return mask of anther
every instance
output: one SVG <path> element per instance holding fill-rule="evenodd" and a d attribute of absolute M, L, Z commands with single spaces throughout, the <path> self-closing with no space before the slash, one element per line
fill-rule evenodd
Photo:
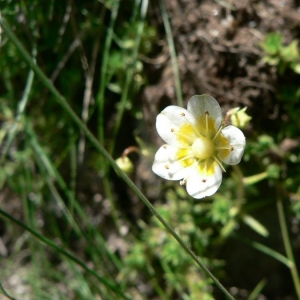
<path fill-rule="evenodd" d="M 165 165 L 165 168 L 168 169 L 170 168 L 169 165 Z"/>
<path fill-rule="evenodd" d="M 202 179 L 202 181 L 204 184 L 207 180 L 208 179 Z"/>
<path fill-rule="evenodd" d="M 232 147 L 231 146 L 230 151 L 233 151 L 234 149 L 234 147 Z"/>
<path fill-rule="evenodd" d="M 171 132 L 175 132 L 175 129 L 173 128 L 171 128 Z"/>
<path fill-rule="evenodd" d="M 214 159 L 218 164 L 225 173 L 226 171 L 223 166 L 220 160 L 215 156 L 213 156 Z"/>
<path fill-rule="evenodd" d="M 209 115 L 209 112 L 207 111 L 204 113 L 207 115 Z"/>
<path fill-rule="evenodd" d="M 166 149 L 167 147 L 166 143 L 164 146 L 163 144 L 163 148 Z"/>
<path fill-rule="evenodd" d="M 229 121 L 223 120 L 221 124 L 222 127 L 226 127 L 228 122 Z"/>
<path fill-rule="evenodd" d="M 181 187 L 183 184 L 184 186 L 186 182 L 184 181 L 186 180 L 181 180 L 180 183 Z"/>
<path fill-rule="evenodd" d="M 183 117 L 185 116 L 185 113 L 183 113 L 179 114 Z"/>

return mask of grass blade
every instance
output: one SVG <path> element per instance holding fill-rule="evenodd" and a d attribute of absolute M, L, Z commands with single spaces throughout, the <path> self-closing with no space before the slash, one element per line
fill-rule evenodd
<path fill-rule="evenodd" d="M 16 219 L 9 214 L 4 211 L 0 208 L 0 214 L 14 223 L 23 228 L 37 238 L 37 239 L 46 244 L 61 254 L 77 264 L 78 265 L 82 267 L 85 271 L 97 279 L 102 283 L 108 288 L 120 296 L 124 299 L 130 299 L 126 296 L 125 296 L 123 292 L 119 290 L 119 289 L 116 285 L 104 278 L 100 276 L 93 270 L 88 267 L 85 262 L 82 261 L 67 251 L 60 247 L 44 236 L 39 233 L 20 221 Z"/>
<path fill-rule="evenodd" d="M 172 32 L 167 12 L 165 7 L 164 0 L 160 0 L 159 3 L 162 15 L 162 17 L 167 37 L 172 66 L 174 77 L 175 83 L 175 87 L 177 99 L 177 104 L 182 107 L 183 106 L 182 93 L 181 85 L 180 80 L 179 68 L 178 63 L 175 46 L 172 34 Z"/>

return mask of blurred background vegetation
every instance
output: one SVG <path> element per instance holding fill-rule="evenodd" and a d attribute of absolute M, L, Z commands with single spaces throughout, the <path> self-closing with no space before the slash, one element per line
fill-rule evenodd
<path fill-rule="evenodd" d="M 37 1 L 18 1 L 0 0 L 1 9 L 0 88 L 0 270 L 0 299 L 226 299 L 221 290 L 195 263 L 128 185 L 123 181 L 97 149 L 96 143 L 86 134 L 85 125 L 120 166 L 166 221 L 236 299 L 299 299 L 300 287 L 297 267 L 300 263 L 300 156 L 299 152 L 300 138 L 300 55 L 299 51 L 300 25 L 300 2 L 296 0 L 272 1 L 163 0 Z M 151 172 L 155 152 L 162 143 L 156 132 L 155 121 L 157 114 L 169 104 L 185 106 L 191 95 L 208 93 L 219 100 L 224 114 L 233 107 L 245 107 L 252 120 L 240 125 L 248 140 L 244 157 L 239 166 L 227 167 L 220 190 L 210 198 L 193 200 L 178 182 L 165 182 Z M 29 66 L 25 48 L 32 60 L 47 76 L 47 80 Z M 77 122 L 56 92 L 55 87 L 82 121 Z"/>

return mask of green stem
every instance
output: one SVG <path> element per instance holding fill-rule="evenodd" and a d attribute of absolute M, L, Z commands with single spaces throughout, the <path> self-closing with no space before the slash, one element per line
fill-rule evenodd
<path fill-rule="evenodd" d="M 96 278 L 108 288 L 125 299 L 130 299 L 126 296 L 125 296 L 123 292 L 119 290 L 117 286 L 110 282 L 106 279 L 100 276 L 93 270 L 88 267 L 85 262 L 82 261 L 77 258 L 70 253 L 65 250 L 57 245 L 47 238 L 20 221 L 16 219 L 9 214 L 4 211 L 0 208 L 0 214 L 14 223 L 23 228 L 44 243 L 48 245 L 64 256 L 73 261 L 80 266 L 86 271 L 90 274 Z"/>
<path fill-rule="evenodd" d="M 109 26 L 106 35 L 102 60 L 100 83 L 99 91 L 96 97 L 96 102 L 98 106 L 99 111 L 98 126 L 98 137 L 101 144 L 105 145 L 105 119 L 105 89 L 107 85 L 107 74 L 110 51 L 112 41 L 114 32 L 114 26 L 117 18 L 120 2 L 120 0 L 113 1 L 113 4 L 111 10 L 111 17 Z M 112 206 L 112 217 L 115 224 L 120 233 L 120 225 L 118 219 L 118 215 L 116 209 L 116 202 L 113 196 L 108 178 L 108 176 L 104 176 L 104 187 L 105 193 L 108 197 Z M 103 165 L 105 174 L 109 172 L 107 164 Z"/>
<path fill-rule="evenodd" d="M 121 99 L 119 104 L 118 112 L 116 118 L 112 136 L 109 150 L 108 152 L 113 156 L 116 140 L 117 142 L 117 136 L 125 110 L 128 99 L 129 89 L 134 73 L 134 66 L 136 62 L 137 58 L 142 35 L 143 34 L 144 24 L 148 7 L 148 0 L 143 0 L 141 5 L 140 12 L 140 17 L 136 32 L 136 36 L 134 41 L 134 45 L 131 57 L 132 64 L 126 73 L 125 83 L 123 89 Z"/>
<path fill-rule="evenodd" d="M 102 62 L 101 73 L 100 90 L 96 98 L 96 102 L 98 103 L 99 107 L 99 121 L 98 125 L 99 135 L 99 139 L 102 144 L 104 144 L 104 104 L 105 100 L 104 97 L 105 88 L 107 83 L 106 78 L 107 69 L 108 65 L 107 64 L 113 35 L 113 31 L 114 25 L 116 20 L 119 7 L 119 0 L 115 0 L 117 1 L 113 1 L 113 6 L 111 12 L 111 18 L 110 22 L 106 36 L 104 48 L 104 50 Z"/>
<path fill-rule="evenodd" d="M 290 269 L 293 264 L 293 262 L 289 260 L 289 259 L 280 253 L 260 243 L 250 240 L 238 235 L 235 235 L 234 237 L 246 244 L 251 246 L 255 249 L 279 261 L 285 265 Z"/>
<path fill-rule="evenodd" d="M 292 262 L 290 268 L 291 274 L 296 292 L 299 300 L 300 298 L 300 284 L 298 272 L 295 261 L 288 232 L 282 201 L 280 187 L 278 183 L 277 184 L 277 209 L 280 226 L 284 245 L 287 257 Z"/>
<path fill-rule="evenodd" d="M 160 0 L 159 3 L 162 15 L 162 17 L 167 37 L 167 41 L 168 43 L 172 66 L 174 77 L 175 83 L 175 87 L 177 99 L 177 103 L 179 106 L 183 106 L 182 93 L 179 70 L 178 62 L 176 53 L 175 46 L 172 34 L 172 32 L 167 12 L 165 7 L 164 0 Z"/>
<path fill-rule="evenodd" d="M 122 170 L 117 165 L 114 160 L 87 127 L 76 114 L 63 96 L 62 96 L 43 72 L 33 61 L 28 53 L 15 35 L 5 21 L 1 18 L 1 24 L 5 33 L 8 37 L 15 45 L 25 60 L 31 67 L 43 83 L 55 97 L 60 105 L 70 116 L 73 120 L 86 135 L 86 136 L 98 151 L 104 156 L 119 175 L 134 192 L 138 197 L 149 209 L 153 214 L 162 224 L 167 230 L 177 241 L 181 246 L 202 270 L 206 275 L 212 279 L 221 291 L 225 294 L 228 299 L 234 299 L 233 297 L 210 271 L 194 253 L 184 242 L 181 238 L 170 226 L 138 188 Z M 78 259 L 72 256 L 71 257 L 76 260 Z M 83 264 L 80 260 L 79 264 Z M 88 268 L 84 264 L 84 268 Z M 61 248 L 60 251 L 65 251 Z M 96 273 L 94 275 L 99 277 Z M 44 237 L 40 236 L 43 240 Z M 95 272 L 89 269 L 89 271 Z"/>
<path fill-rule="evenodd" d="M 97 250 L 102 257 L 103 250 L 118 269 L 122 268 L 119 260 L 108 248 L 106 243 L 101 235 L 94 227 L 90 225 L 84 212 L 78 204 L 78 201 L 73 197 L 73 193 L 69 190 L 66 183 L 61 176 L 49 158 L 44 150 L 39 143 L 36 135 L 29 124 L 29 122 L 25 122 L 25 126 L 26 132 L 30 138 L 30 143 L 33 150 L 36 155 L 36 162 L 40 169 L 44 174 L 43 178 L 46 178 L 46 182 L 50 191 L 60 207 L 64 213 L 67 219 L 72 226 L 73 230 L 82 235 L 88 240 L 92 239 L 94 244 L 101 246 Z M 81 220 L 86 222 L 88 229 L 84 234 L 79 226 L 73 218 L 57 190 L 55 183 L 63 190 L 72 206 L 77 213 L 78 213 Z M 89 237 L 91 233 L 93 237 Z M 56 179 L 54 184 L 53 179 Z"/>
<path fill-rule="evenodd" d="M 17 299 L 11 296 L 4 288 L 1 282 L 0 283 L 0 289 L 5 296 L 11 300 L 17 300 Z"/>
<path fill-rule="evenodd" d="M 26 84 L 21 101 L 19 102 L 16 115 L 14 124 L 11 127 L 9 131 L 7 143 L 4 146 L 4 148 L 2 152 L 3 153 L 0 160 L 0 163 L 3 163 L 5 157 L 11 145 L 13 140 L 16 136 L 18 127 L 20 123 L 26 107 L 29 96 L 32 86 L 34 77 L 34 73 L 32 69 L 30 69 L 28 75 Z M 33 59 L 35 62 L 35 58 L 37 53 L 35 46 L 32 51 Z"/>

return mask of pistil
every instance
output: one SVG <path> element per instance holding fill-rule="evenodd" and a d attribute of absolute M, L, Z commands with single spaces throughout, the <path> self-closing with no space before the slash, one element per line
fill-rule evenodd
<path fill-rule="evenodd" d="M 195 140 L 192 146 L 192 152 L 194 156 L 195 157 L 201 160 L 206 159 L 212 157 L 215 151 L 215 147 L 213 141 L 203 136 L 201 136 Z"/>

